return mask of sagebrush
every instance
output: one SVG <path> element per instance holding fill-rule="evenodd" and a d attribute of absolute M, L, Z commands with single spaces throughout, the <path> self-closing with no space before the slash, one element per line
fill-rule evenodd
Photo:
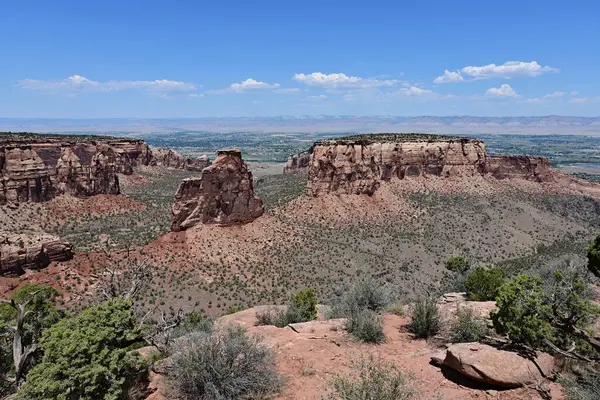
<path fill-rule="evenodd" d="M 172 366 L 168 375 L 169 380 L 174 390 L 180 398 L 188 400 L 215 400 L 261 398 L 266 397 L 278 392 L 281 386 L 281 381 L 276 371 L 274 353 L 256 336 L 250 335 L 240 326 L 229 326 L 222 331 L 211 333 L 200 332 L 188 335 L 180 339 L 178 344 L 179 350 L 172 356 Z"/>

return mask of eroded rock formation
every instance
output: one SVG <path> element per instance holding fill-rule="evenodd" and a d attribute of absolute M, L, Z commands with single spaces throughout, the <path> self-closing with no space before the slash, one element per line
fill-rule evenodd
<path fill-rule="evenodd" d="M 194 158 L 186 158 L 176 151 L 168 148 L 159 148 L 152 150 L 154 160 L 156 161 L 156 165 L 170 168 L 181 169 L 200 172 L 205 168 L 211 165 L 209 158 L 205 155 Z"/>
<path fill-rule="evenodd" d="M 446 139 L 442 137 L 418 136 L 386 135 L 384 140 L 378 141 L 382 136 L 374 134 L 373 138 L 352 138 L 318 142 L 314 144 L 308 168 L 308 185 L 310 194 L 317 196 L 325 193 L 372 194 L 376 191 L 382 181 L 387 181 L 395 177 L 403 180 L 405 176 L 433 175 L 442 176 L 471 175 L 483 172 L 486 154 L 484 143 L 476 139 L 456 138 Z"/>
<path fill-rule="evenodd" d="M 11 275 L 18 275 L 23 274 L 25 269 L 38 269 L 46 267 L 53 261 L 65 261 L 73 258 L 72 247 L 69 243 L 61 241 L 58 237 L 43 233 L 18 234 L 5 232 L 0 232 L 0 276 Z"/>
<path fill-rule="evenodd" d="M 513 178 L 522 178 L 539 182 L 553 181 L 553 172 L 548 158 L 544 157 L 514 156 L 488 156 L 486 160 L 485 172 L 498 179 Z"/>
<path fill-rule="evenodd" d="M 0 138 L 0 204 L 11 202 L 39 202 L 49 200 L 60 194 L 71 194 L 77 196 L 88 196 L 98 194 L 118 194 L 120 191 L 117 173 L 131 174 L 135 165 L 151 165 L 154 161 L 152 153 L 146 143 L 140 140 L 61 140 L 55 136 L 49 139 L 35 138 L 24 138 L 20 136 L 6 135 Z"/>
<path fill-rule="evenodd" d="M 379 187 L 382 181 L 388 181 L 393 178 L 403 179 L 409 177 L 433 175 L 442 177 L 486 175 L 499 179 L 510 178 L 522 178 L 541 182 L 553 180 L 553 176 L 548 159 L 541 157 L 503 157 L 487 156 L 484 142 L 476 139 L 451 137 L 435 135 L 401 134 L 379 134 L 377 135 L 362 135 L 332 140 L 318 141 L 311 147 L 308 163 L 308 187 L 310 195 L 317 196 L 328 193 L 347 194 L 365 194 L 372 195 Z M 286 170 L 300 170 L 301 158 L 296 156 L 291 158 L 286 166 Z"/>
<path fill-rule="evenodd" d="M 306 173 L 309 164 L 310 158 L 312 151 L 312 149 L 294 155 L 289 157 L 284 167 L 283 174 L 300 173 Z"/>
<path fill-rule="evenodd" d="M 211 166 L 203 169 L 201 176 L 183 180 L 176 194 L 172 210 L 171 230 L 176 231 L 184 230 L 199 223 L 223 225 L 224 226 L 249 223 L 263 214 L 263 201 L 254 194 L 252 174 L 243 161 L 239 150 L 226 150 L 217 152 L 217 157 Z"/>

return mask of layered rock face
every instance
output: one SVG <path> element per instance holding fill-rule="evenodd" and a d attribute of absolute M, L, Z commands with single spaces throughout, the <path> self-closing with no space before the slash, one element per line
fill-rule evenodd
<path fill-rule="evenodd" d="M 88 196 L 98 194 L 118 194 L 120 191 L 117 173 L 131 174 L 135 165 L 148 165 L 153 162 L 152 153 L 146 143 L 138 140 L 106 141 L 64 141 L 55 139 L 43 140 L 21 140 L 10 137 L 0 138 L 0 205 L 9 202 L 39 202 L 49 200 L 58 195 L 67 193 L 77 196 Z"/>
<path fill-rule="evenodd" d="M 168 148 L 152 149 L 153 158 L 156 162 L 156 165 L 170 168 L 181 169 L 199 172 L 212 164 L 206 155 L 195 158 L 186 158 L 176 151 Z"/>
<path fill-rule="evenodd" d="M 131 174 L 133 171 L 133 167 L 144 165 L 146 166 L 155 164 L 152 152 L 150 148 L 144 140 L 112 140 L 107 142 L 108 145 L 113 148 L 116 153 L 120 156 L 119 170 L 118 172 L 125 174 Z"/>
<path fill-rule="evenodd" d="M 553 172 L 551 169 L 550 161 L 545 157 L 511 156 L 488 156 L 486 164 L 485 172 L 498 179 L 513 178 L 522 178 L 539 182 L 547 182 L 553 180 Z"/>
<path fill-rule="evenodd" d="M 53 261 L 66 261 L 73 257 L 72 247 L 69 243 L 63 242 L 57 237 L 43 233 L 19 234 L 4 232 L 0 232 L 0 276 L 13 275 L 19 275 L 24 273 L 25 269 L 38 269 L 46 267 Z"/>
<path fill-rule="evenodd" d="M 476 139 L 414 134 L 382 134 L 380 135 L 363 135 L 333 140 L 316 142 L 309 151 L 308 172 L 308 189 L 311 196 L 319 196 L 327 193 L 348 194 L 365 194 L 372 195 L 379 187 L 382 181 L 388 181 L 393 178 L 401 179 L 412 177 L 432 175 L 444 177 L 484 175 L 499 179 L 510 178 L 518 178 L 544 182 L 553 180 L 553 173 L 548 159 L 543 157 L 529 157 L 511 156 L 505 157 L 487 156 L 484 142 Z M 301 170 L 301 159 L 296 156 L 291 158 L 286 166 L 286 170 Z"/>
<path fill-rule="evenodd" d="M 184 230 L 200 223 L 224 226 L 243 224 L 250 222 L 262 215 L 264 210 L 262 200 L 254 194 L 252 175 L 247 166 L 243 161 L 239 150 L 226 150 L 217 152 L 217 157 L 213 164 L 203 170 L 200 177 L 191 178 L 183 180 L 176 194 L 172 210 L 171 231 L 179 231 Z"/>
<path fill-rule="evenodd" d="M 283 174 L 300 173 L 306 173 L 310 161 L 310 157 L 313 150 L 311 149 L 289 157 L 284 167 Z"/>
<path fill-rule="evenodd" d="M 401 137 L 396 140 L 379 141 L 353 139 L 316 142 L 313 148 L 308 167 L 308 185 L 310 194 L 317 196 L 327 193 L 366 194 L 372 195 L 377 189 L 382 181 L 387 181 L 395 177 L 403 180 L 405 176 L 433 175 L 442 176 L 472 175 L 484 171 L 486 155 L 484 143 L 478 140 L 465 138 L 435 139 L 412 137 L 408 140 Z"/>

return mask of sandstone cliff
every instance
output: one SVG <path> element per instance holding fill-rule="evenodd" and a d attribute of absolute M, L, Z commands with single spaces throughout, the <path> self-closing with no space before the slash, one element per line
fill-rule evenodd
<path fill-rule="evenodd" d="M 73 258 L 72 247 L 69 243 L 63 242 L 57 237 L 43 233 L 18 234 L 5 232 L 0 232 L 0 276 L 23 274 L 25 269 L 38 269 L 46 267 L 53 261 L 65 261 Z"/>
<path fill-rule="evenodd" d="M 430 135 L 368 135 L 342 139 L 316 142 L 313 147 L 308 167 L 308 185 L 310 194 L 317 196 L 324 193 L 373 194 L 377 189 L 382 181 L 387 181 L 394 177 L 402 179 L 406 176 L 434 175 L 441 176 L 470 175 L 483 172 L 486 155 L 484 143 L 475 139 L 434 137 Z"/>
<path fill-rule="evenodd" d="M 539 182 L 546 182 L 554 180 L 554 172 L 551 170 L 550 161 L 545 157 L 511 156 L 488 156 L 485 168 L 485 172 L 498 179 L 513 178 L 518 178 L 531 180 Z"/>
<path fill-rule="evenodd" d="M 98 194 L 118 194 L 120 191 L 117 173 L 131 174 L 135 165 L 151 165 L 153 161 L 152 153 L 146 143 L 140 140 L 90 140 L 76 140 L 71 136 L 63 139 L 57 134 L 45 139 L 43 135 L 1 135 L 0 140 L 0 205 L 9 202 L 39 202 L 49 200 L 58 195 L 67 193 L 77 196 L 88 196 Z"/>
<path fill-rule="evenodd" d="M 387 181 L 393 178 L 402 179 L 409 177 L 433 175 L 443 177 L 485 175 L 499 179 L 510 178 L 526 179 L 541 182 L 554 180 L 548 159 L 543 157 L 507 157 L 487 156 L 484 142 L 476 139 L 431 135 L 407 134 L 379 134 L 375 135 L 361 135 L 332 140 L 319 141 L 314 144 L 309 152 L 308 168 L 308 193 L 315 197 L 327 193 L 373 195 L 383 181 Z M 286 171 L 301 170 L 303 161 L 306 157 L 292 156 L 286 166 Z"/>
<path fill-rule="evenodd" d="M 306 173 L 310 161 L 310 157 L 312 152 L 312 147 L 311 149 L 289 157 L 284 167 L 283 174 L 300 173 Z"/>
<path fill-rule="evenodd" d="M 176 151 L 168 148 L 159 148 L 157 149 L 152 149 L 153 158 L 158 166 L 162 166 L 170 168 L 181 169 L 199 172 L 212 164 L 206 155 L 195 158 L 186 158 Z"/>
<path fill-rule="evenodd" d="M 171 230 L 176 231 L 184 230 L 199 223 L 220 225 L 225 226 L 249 223 L 263 214 L 263 204 L 261 199 L 254 194 L 252 174 L 243 161 L 239 150 L 227 150 L 217 152 L 217 157 L 213 164 L 203 170 L 200 177 L 185 179 L 181 184 L 176 194 L 172 210 Z"/>

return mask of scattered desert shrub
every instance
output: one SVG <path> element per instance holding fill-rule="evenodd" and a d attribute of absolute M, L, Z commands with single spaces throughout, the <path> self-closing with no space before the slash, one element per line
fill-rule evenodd
<path fill-rule="evenodd" d="M 385 341 L 385 335 L 383 331 L 384 325 L 383 317 L 375 312 L 367 309 L 353 311 L 350 316 L 348 316 L 345 328 L 351 334 L 359 340 L 369 343 L 380 343 Z"/>
<path fill-rule="evenodd" d="M 380 314 L 390 304 L 392 296 L 386 286 L 380 284 L 372 278 L 368 278 L 363 280 L 359 280 L 342 295 L 334 301 L 328 313 L 328 317 L 333 318 L 347 318 L 345 329 L 356 338 L 363 341 L 373 343 L 381 343 L 386 339 L 383 330 L 384 323 L 383 318 Z"/>
<path fill-rule="evenodd" d="M 391 303 L 392 297 L 390 292 L 387 287 L 370 278 L 359 280 L 351 287 L 346 290 L 343 295 L 334 301 L 328 314 L 328 318 L 341 318 L 350 316 L 355 310 L 370 310 L 376 312 L 382 311 Z"/>
<path fill-rule="evenodd" d="M 476 342 L 481 340 L 486 335 L 487 331 L 486 321 L 482 318 L 475 315 L 473 309 L 468 307 L 463 307 L 456 310 L 455 320 L 451 327 L 451 341 L 454 343 L 461 343 Z"/>
<path fill-rule="evenodd" d="M 257 312 L 256 316 L 257 320 L 257 325 L 274 325 L 278 327 L 284 327 L 289 324 L 309 321 L 315 319 L 317 315 L 317 301 L 312 289 L 307 289 L 307 290 L 299 292 L 291 297 L 290 302 L 284 310 L 267 310 L 263 312 Z"/>
<path fill-rule="evenodd" d="M 173 363 L 168 377 L 173 388 L 182 399 L 191 400 L 201 399 L 206 400 L 262 398 L 275 393 L 279 390 L 281 382 L 276 372 L 274 356 L 271 350 L 263 344 L 257 336 L 250 335 L 240 326 L 230 326 L 221 331 L 210 334 L 205 332 L 193 333 L 179 339 L 179 350 L 172 356 Z"/>
<path fill-rule="evenodd" d="M 470 300 L 479 301 L 491 301 L 495 299 L 501 286 L 505 283 L 505 273 L 501 268 L 493 267 L 478 267 L 469 275 L 465 282 L 465 287 Z"/>
<path fill-rule="evenodd" d="M 402 316 L 406 315 L 407 311 L 407 305 L 402 301 L 399 301 L 395 302 L 387 308 L 387 311 L 398 316 Z"/>
<path fill-rule="evenodd" d="M 245 308 L 241 306 L 230 306 L 223 314 L 223 316 L 230 315 L 244 310 Z"/>
<path fill-rule="evenodd" d="M 588 353 L 600 350 L 587 329 L 600 313 L 600 309 L 584 296 L 586 289 L 585 279 L 575 274 L 558 270 L 554 274 L 553 285 L 549 291 L 540 278 L 526 275 L 520 275 L 514 278 L 502 287 L 497 297 L 498 310 L 491 314 L 494 327 L 498 333 L 507 335 L 510 340 L 516 344 L 525 345 L 537 348 L 545 348 L 552 344 L 565 350 L 574 348 L 582 352 Z"/>
<path fill-rule="evenodd" d="M 559 383 L 561 383 L 565 390 L 568 400 L 595 400 L 600 398 L 600 370 L 598 367 L 586 366 L 581 370 L 565 374 L 563 373 Z"/>
<path fill-rule="evenodd" d="M 437 334 L 441 330 L 442 324 L 441 318 L 437 304 L 434 300 L 429 297 L 422 297 L 417 299 L 413 305 L 411 312 L 411 321 L 408 326 L 408 330 L 418 338 L 428 338 Z"/>
<path fill-rule="evenodd" d="M 511 341 L 535 347 L 542 347 L 544 340 L 553 340 L 555 333 L 550 323 L 551 307 L 545 302 L 543 284 L 540 278 L 526 275 L 520 275 L 511 280 L 502 287 L 497 297 L 498 310 L 491 314 L 494 327 L 498 333 L 507 335 Z"/>
<path fill-rule="evenodd" d="M 445 265 L 446 269 L 452 272 L 460 273 L 464 273 L 468 271 L 470 267 L 470 263 L 465 257 L 461 256 L 456 256 L 454 257 L 450 257 L 447 261 Z"/>
<path fill-rule="evenodd" d="M 375 400 L 406 400 L 414 398 L 416 392 L 406 383 L 409 376 L 399 371 L 393 363 L 380 359 L 376 359 L 372 354 L 367 357 L 363 357 L 356 361 L 352 364 L 353 373 L 347 376 L 338 376 L 331 381 L 332 392 L 329 399 L 354 400 L 360 400 L 364 399 Z"/>
<path fill-rule="evenodd" d="M 309 321 L 315 319 L 317 316 L 317 300 L 312 288 L 307 289 L 299 292 L 294 295 L 291 300 L 289 307 L 295 309 L 299 313 L 300 317 L 303 321 Z"/>

